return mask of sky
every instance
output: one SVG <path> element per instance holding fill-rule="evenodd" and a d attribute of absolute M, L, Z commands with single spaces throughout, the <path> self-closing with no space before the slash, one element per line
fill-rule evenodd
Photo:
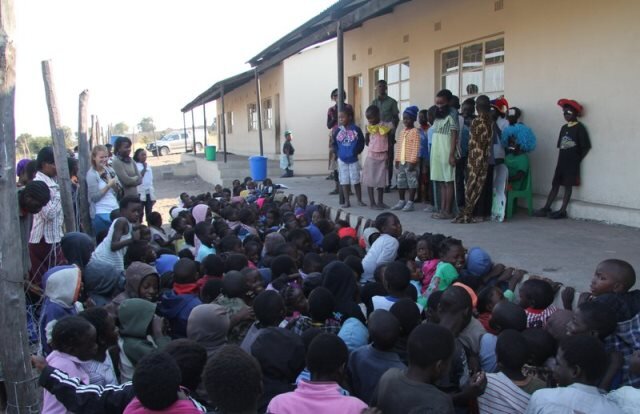
<path fill-rule="evenodd" d="M 16 134 L 29 133 L 34 136 L 50 135 L 48 116 L 41 70 L 41 61 L 50 59 L 59 110 L 62 124 L 76 131 L 78 127 L 78 96 L 85 89 L 89 89 L 89 114 L 98 115 L 102 126 L 124 122 L 132 129 L 143 117 L 152 116 L 157 130 L 182 127 L 182 107 L 217 81 L 249 69 L 248 60 L 274 42 L 332 4 L 336 0 L 178 0 L 17 0 L 15 4 L 16 23 L 15 40 L 17 53 L 16 70 Z M 207 105 L 208 124 L 213 119 L 214 107 L 213 103 Z M 196 109 L 196 124 L 202 121 L 202 110 Z"/>

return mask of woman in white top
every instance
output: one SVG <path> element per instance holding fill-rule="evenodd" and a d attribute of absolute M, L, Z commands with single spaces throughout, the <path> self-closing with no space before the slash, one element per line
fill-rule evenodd
<path fill-rule="evenodd" d="M 138 193 L 144 208 L 143 214 L 141 218 L 141 222 L 146 214 L 147 219 L 147 223 L 149 223 L 149 216 L 156 201 L 153 183 L 153 177 L 152 168 L 147 165 L 147 152 L 141 148 L 135 151 L 133 158 L 140 173 L 142 177 L 142 181 L 138 188 Z"/>
<path fill-rule="evenodd" d="M 109 229 L 111 224 L 110 215 L 112 211 L 119 208 L 117 197 L 118 186 L 115 172 L 107 165 L 108 161 L 108 151 L 106 147 L 102 145 L 97 145 L 93 147 L 91 154 L 91 162 L 92 166 L 87 173 L 86 177 L 88 192 L 88 197 L 90 204 L 90 215 L 92 219 L 93 230 L 96 235 L 105 230 Z"/>

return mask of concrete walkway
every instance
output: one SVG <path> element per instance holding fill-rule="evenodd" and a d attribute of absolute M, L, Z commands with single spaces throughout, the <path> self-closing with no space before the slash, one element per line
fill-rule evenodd
<path fill-rule="evenodd" d="M 588 291 L 591 278 L 598 263 L 607 258 L 617 258 L 629 261 L 640 275 L 640 229 L 591 222 L 572 220 L 554 220 L 528 217 L 524 210 L 518 211 L 511 221 L 501 223 L 489 222 L 463 225 L 432 219 L 428 213 L 422 212 L 423 204 L 416 204 L 416 212 L 397 212 L 404 229 L 419 234 L 426 232 L 445 234 L 461 239 L 466 247 L 480 246 L 489 252 L 494 261 L 525 269 L 534 274 L 542 274 L 567 285 L 575 287 L 579 291 Z M 284 192 L 296 194 L 305 193 L 311 200 L 339 209 L 338 196 L 327 195 L 333 188 L 333 182 L 317 176 L 311 177 L 299 177 L 273 180 L 290 188 Z M 352 217 L 360 216 L 373 219 L 380 212 L 364 207 L 352 207 L 348 209 Z M 385 204 L 392 205 L 398 200 L 397 191 L 385 195 Z M 364 202 L 369 201 L 364 194 Z M 352 195 L 352 206 L 355 201 Z"/>

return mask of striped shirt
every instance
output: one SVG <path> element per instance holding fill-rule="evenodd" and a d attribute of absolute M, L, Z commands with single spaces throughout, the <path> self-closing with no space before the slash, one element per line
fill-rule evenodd
<path fill-rule="evenodd" d="M 395 153 L 395 162 L 407 163 L 416 163 L 418 159 L 420 147 L 420 136 L 417 128 L 405 129 L 401 132 L 396 144 Z"/>
<path fill-rule="evenodd" d="M 43 237 L 46 243 L 51 244 L 59 243 L 63 235 L 63 215 L 59 185 L 54 179 L 39 171 L 35 175 L 34 181 L 42 181 L 49 187 L 51 198 L 48 204 L 43 207 L 41 211 L 33 216 L 33 222 L 29 239 L 29 243 L 35 244 L 40 243 Z"/>
<path fill-rule="evenodd" d="M 481 414 L 498 414 L 502 413 L 509 414 L 525 413 L 531 396 L 516 385 L 503 373 L 486 374 L 487 380 L 487 385 L 483 394 L 478 397 L 478 406 Z"/>
<path fill-rule="evenodd" d="M 553 305 L 541 310 L 530 308 L 524 309 L 527 317 L 527 328 L 542 328 L 546 327 L 547 319 L 558 309 Z"/>

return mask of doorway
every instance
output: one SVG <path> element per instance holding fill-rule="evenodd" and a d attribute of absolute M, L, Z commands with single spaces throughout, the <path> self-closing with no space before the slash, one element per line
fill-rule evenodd
<path fill-rule="evenodd" d="M 362 126 L 362 98 L 363 78 L 361 74 L 349 77 L 348 84 L 348 97 L 352 98 L 346 100 L 350 102 L 354 109 L 354 121 L 356 125 Z"/>
<path fill-rule="evenodd" d="M 279 98 L 279 94 L 274 95 L 273 109 L 274 113 L 273 115 L 274 119 L 275 141 L 275 147 L 276 145 L 275 151 L 276 155 L 281 153 L 281 128 L 280 115 Z"/>

